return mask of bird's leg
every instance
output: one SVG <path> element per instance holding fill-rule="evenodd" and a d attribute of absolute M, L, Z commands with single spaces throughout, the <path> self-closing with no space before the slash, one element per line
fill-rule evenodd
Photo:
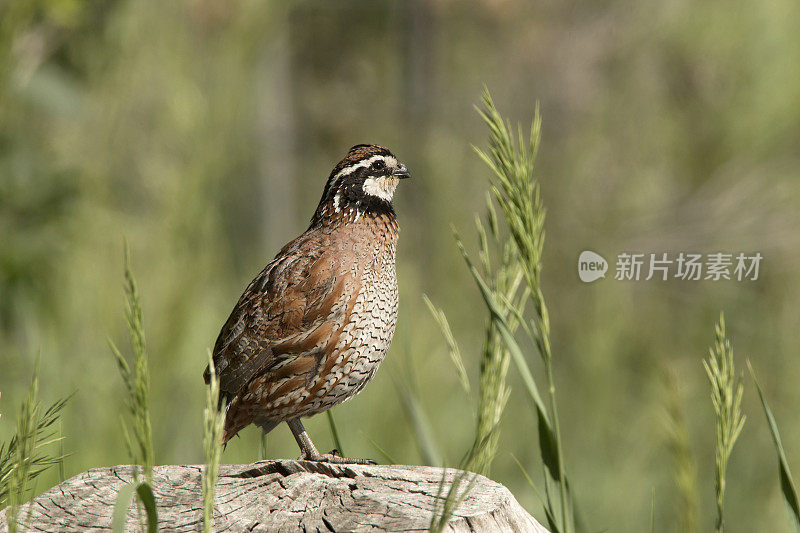
<path fill-rule="evenodd" d="M 366 459 L 341 457 L 332 453 L 324 454 L 320 454 L 313 443 L 299 418 L 287 420 L 288 424 L 302 453 L 301 454 L 300 460 L 304 460 L 342 464 L 376 464 L 373 460 Z"/>
<path fill-rule="evenodd" d="M 300 459 L 305 460 L 318 461 L 322 460 L 322 456 L 315 447 L 303 425 L 299 418 L 287 420 L 287 422 L 302 453 Z"/>

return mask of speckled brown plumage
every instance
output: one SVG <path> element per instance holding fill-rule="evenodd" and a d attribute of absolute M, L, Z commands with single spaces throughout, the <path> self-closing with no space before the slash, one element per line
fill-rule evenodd
<path fill-rule="evenodd" d="M 356 145 L 332 171 L 308 230 L 285 246 L 248 286 L 221 330 L 214 348 L 213 359 L 227 407 L 224 442 L 248 425 L 255 424 L 269 431 L 282 421 L 287 421 L 307 459 L 347 461 L 338 457 L 318 454 L 299 421 L 341 403 L 361 391 L 374 375 L 389 348 L 395 328 L 398 300 L 394 258 L 399 227 L 390 201 L 399 179 L 410 174 L 387 149 L 376 145 Z"/>

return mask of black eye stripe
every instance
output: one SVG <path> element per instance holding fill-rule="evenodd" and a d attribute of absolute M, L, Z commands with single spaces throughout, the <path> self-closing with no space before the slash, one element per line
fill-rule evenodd
<path fill-rule="evenodd" d="M 377 161 L 373 163 L 372 167 L 377 170 L 381 170 L 385 168 L 386 166 L 385 162 L 382 160 L 377 160 Z"/>

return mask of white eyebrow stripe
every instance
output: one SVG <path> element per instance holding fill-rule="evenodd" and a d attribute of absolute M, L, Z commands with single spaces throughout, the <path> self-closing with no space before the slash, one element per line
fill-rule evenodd
<path fill-rule="evenodd" d="M 367 167 L 377 160 L 386 160 L 387 156 L 383 155 L 374 155 L 374 156 L 347 167 L 343 169 L 334 176 L 334 180 L 337 180 L 356 171 L 357 169 Z"/>

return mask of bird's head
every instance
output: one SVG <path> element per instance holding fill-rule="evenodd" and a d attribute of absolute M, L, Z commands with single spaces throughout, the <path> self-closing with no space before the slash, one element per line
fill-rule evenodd
<path fill-rule="evenodd" d="M 333 169 L 326 184 L 322 198 L 311 224 L 340 214 L 345 216 L 351 213 L 355 215 L 370 214 L 393 213 L 391 202 L 396 188 L 400 180 L 411 177 L 409 170 L 388 149 L 378 145 L 360 144 L 351 148 L 348 153 Z"/>

